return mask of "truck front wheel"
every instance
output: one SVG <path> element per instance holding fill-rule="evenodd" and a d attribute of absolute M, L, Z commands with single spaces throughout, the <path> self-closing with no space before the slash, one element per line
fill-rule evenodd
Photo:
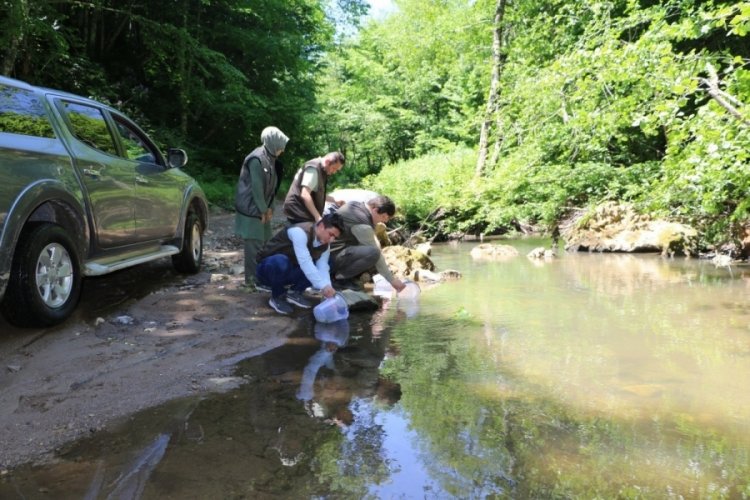
<path fill-rule="evenodd" d="M 81 274 L 74 244 L 65 231 L 57 225 L 46 223 L 30 225 L 22 233 L 14 254 L 10 278 L 1 307 L 4 315 L 9 322 L 18 326 L 29 327 L 39 327 L 50 326 L 61 322 L 71 315 L 77 304 L 81 293 Z"/>
<path fill-rule="evenodd" d="M 177 271 L 181 273 L 192 274 L 199 272 L 201 266 L 203 253 L 203 227 L 196 213 L 190 212 L 186 219 L 182 244 L 182 248 L 180 253 L 172 256 L 173 265 Z"/>

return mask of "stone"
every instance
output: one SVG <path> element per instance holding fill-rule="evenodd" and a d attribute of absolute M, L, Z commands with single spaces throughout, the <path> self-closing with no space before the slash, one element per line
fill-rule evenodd
<path fill-rule="evenodd" d="M 416 250 L 428 256 L 432 255 L 431 254 L 431 245 L 428 241 L 423 243 L 419 243 L 415 245 L 415 250 Z"/>
<path fill-rule="evenodd" d="M 382 253 L 386 262 L 393 273 L 403 279 L 411 279 L 415 281 L 415 273 L 420 270 L 435 271 L 435 265 L 428 256 L 421 252 L 402 246 L 393 245 L 382 249 Z"/>
<path fill-rule="evenodd" d="M 579 213 L 565 224 L 560 231 L 565 243 L 566 250 L 575 251 L 584 250 L 606 252 L 658 252 L 671 256 L 675 254 L 691 255 L 695 253 L 697 234 L 696 230 L 684 224 L 659 219 L 655 220 L 646 215 L 638 214 L 631 205 L 608 202 L 597 207 L 589 213 Z"/>
<path fill-rule="evenodd" d="M 344 298 L 349 308 L 350 312 L 363 311 L 373 311 L 379 308 L 380 304 L 374 297 L 365 292 L 345 289 L 339 292 Z"/>
<path fill-rule="evenodd" d="M 474 259 L 479 259 L 502 260 L 509 259 L 518 256 L 519 254 L 518 250 L 509 245 L 483 243 L 471 249 L 470 255 Z"/>
<path fill-rule="evenodd" d="M 552 259 L 557 256 L 553 249 L 548 249 L 544 247 L 537 247 L 528 253 L 527 256 L 529 259 L 544 260 L 548 260 Z"/>

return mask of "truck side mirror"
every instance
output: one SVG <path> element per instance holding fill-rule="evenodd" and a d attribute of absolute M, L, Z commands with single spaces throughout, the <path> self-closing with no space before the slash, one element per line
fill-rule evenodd
<path fill-rule="evenodd" d="M 169 148 L 167 154 L 167 161 L 168 165 L 172 168 L 181 168 L 187 163 L 188 159 L 187 153 L 183 150 L 178 148 Z"/>

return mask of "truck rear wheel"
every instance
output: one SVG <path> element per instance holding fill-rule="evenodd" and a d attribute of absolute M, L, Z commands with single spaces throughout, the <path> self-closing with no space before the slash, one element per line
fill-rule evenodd
<path fill-rule="evenodd" d="M 82 284 L 78 257 L 72 240 L 60 226 L 48 223 L 29 225 L 22 233 L 14 254 L 10 277 L 1 307 L 4 315 L 9 322 L 18 326 L 29 327 L 37 327 L 50 326 L 61 322 L 71 315 L 77 304 L 80 297 Z"/>

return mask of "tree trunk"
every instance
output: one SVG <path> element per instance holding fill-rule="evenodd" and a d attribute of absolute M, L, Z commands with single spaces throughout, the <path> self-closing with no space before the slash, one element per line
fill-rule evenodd
<path fill-rule="evenodd" d="M 179 39 L 178 64 L 179 77 L 178 88 L 178 100 L 180 107 L 180 123 L 179 128 L 183 138 L 187 137 L 188 127 L 188 111 L 189 107 L 188 100 L 188 87 L 189 83 L 191 66 L 188 60 L 188 42 L 189 24 L 188 19 L 190 7 L 190 0 L 185 0 L 182 12 L 182 30 L 178 32 Z"/>
<path fill-rule="evenodd" d="M 500 154 L 501 142 L 501 137 L 500 130 L 502 130 L 502 122 L 500 114 L 495 111 L 496 118 L 495 127 L 496 132 L 492 155 L 490 161 L 490 165 L 494 165 L 498 162 Z"/>
<path fill-rule="evenodd" d="M 177 83 L 178 87 L 178 98 L 180 109 L 180 132 L 183 138 L 187 137 L 190 126 L 190 102 L 193 68 L 193 58 L 191 54 L 190 33 L 191 26 L 194 33 L 198 33 L 200 29 L 202 7 L 200 1 L 196 6 L 195 15 L 191 20 L 191 0 L 184 0 L 182 14 L 182 29 L 180 32 L 179 47 L 177 51 L 178 62 L 177 60 L 180 77 Z"/>
<path fill-rule="evenodd" d="M 483 121 L 481 127 L 479 145 L 479 151 L 475 173 L 477 177 L 482 176 L 485 169 L 488 151 L 488 140 L 494 114 L 497 112 L 497 100 L 502 59 L 501 55 L 502 43 L 502 24 L 505 12 L 506 0 L 497 0 L 495 11 L 493 31 L 492 58 L 492 66 L 491 79 L 489 93 Z"/>
<path fill-rule="evenodd" d="M 8 21 L 4 29 L 8 29 L 11 33 L 8 33 L 9 43 L 4 52 L 4 55 L 0 69 L 0 74 L 5 75 L 11 75 L 12 71 L 15 66 L 18 57 L 19 49 L 24 40 L 29 21 L 29 5 L 27 0 L 15 0 L 10 2 Z"/>

